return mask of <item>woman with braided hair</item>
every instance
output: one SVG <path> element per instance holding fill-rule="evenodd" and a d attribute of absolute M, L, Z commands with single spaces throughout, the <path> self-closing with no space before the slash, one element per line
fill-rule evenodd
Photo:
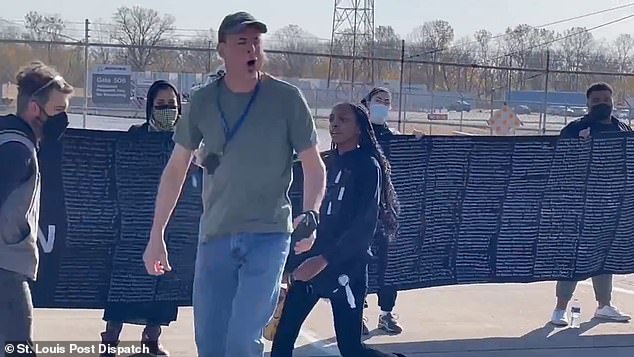
<path fill-rule="evenodd" d="M 325 157 L 327 173 L 327 190 L 319 214 L 319 223 L 314 241 L 307 245 L 303 240 L 295 246 L 295 252 L 302 255 L 299 265 L 291 274 L 291 282 L 272 346 L 271 357 L 281 357 L 292 356 L 294 345 L 302 325 L 308 315 L 320 298 L 327 298 L 331 302 L 339 351 L 343 357 L 376 356 L 394 356 L 368 348 L 361 341 L 363 306 L 368 283 L 367 270 L 371 244 L 378 221 L 382 222 L 386 239 L 394 237 L 397 230 L 398 201 L 390 177 L 390 167 L 383 154 L 371 126 L 366 110 L 362 106 L 350 103 L 341 103 L 334 107 L 330 116 L 330 133 L 334 148 Z"/>
<path fill-rule="evenodd" d="M 393 312 L 396 303 L 397 295 L 397 290 L 392 287 L 384 285 L 384 278 L 387 267 L 389 246 L 387 245 L 388 240 L 383 237 L 383 228 L 380 221 L 375 234 L 374 244 L 378 261 L 378 289 L 377 294 L 378 300 L 378 304 L 381 310 L 378 320 L 378 329 L 382 330 L 390 334 L 401 334 L 402 328 Z M 381 87 L 375 87 L 361 100 L 361 104 L 369 111 L 371 125 L 377 139 L 382 142 L 386 139 L 398 133 L 398 132 L 390 128 L 387 121 L 392 99 L 391 93 L 387 88 Z M 367 320 L 364 316 L 363 321 L 363 335 L 369 335 L 369 330 L 367 326 Z M 383 147 L 384 152 L 389 155 L 389 147 Z M 367 308 L 367 302 L 363 304 Z"/>

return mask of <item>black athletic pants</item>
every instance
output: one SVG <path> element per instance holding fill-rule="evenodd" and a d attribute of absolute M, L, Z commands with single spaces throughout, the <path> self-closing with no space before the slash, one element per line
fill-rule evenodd
<path fill-rule="evenodd" d="M 334 320 L 337 343 L 342 357 L 387 356 L 392 356 L 365 346 L 361 341 L 363 304 L 367 288 L 366 279 L 351 279 L 351 287 L 355 300 L 356 307 L 352 309 L 347 300 L 345 288 L 340 288 L 330 299 Z M 295 282 L 289 289 L 272 347 L 270 357 L 292 357 L 294 346 L 302 325 L 308 315 L 321 297 L 312 291 L 310 285 L 303 282 Z"/>
<path fill-rule="evenodd" d="M 377 231 L 377 235 L 375 239 L 377 249 L 378 261 L 378 280 L 379 288 L 377 293 L 378 299 L 378 304 L 381 310 L 382 311 L 391 312 L 395 307 L 397 296 L 397 291 L 394 287 L 384 286 L 384 278 L 387 267 L 388 259 L 388 245 L 387 240 L 383 237 L 381 233 Z"/>

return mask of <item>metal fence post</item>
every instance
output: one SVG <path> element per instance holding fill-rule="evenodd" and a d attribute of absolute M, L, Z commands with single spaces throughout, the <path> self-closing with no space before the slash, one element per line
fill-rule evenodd
<path fill-rule="evenodd" d="M 545 135 L 547 128 L 547 112 L 548 98 L 549 84 L 550 62 L 550 49 L 547 49 L 546 56 L 545 80 L 544 96 L 543 111 L 543 119 L 541 125 L 543 125 L 541 131 L 542 135 Z"/>
<path fill-rule="evenodd" d="M 402 112 L 403 94 L 404 72 L 404 67 L 405 45 L 405 40 L 401 40 L 401 50 L 400 73 L 400 78 L 399 101 L 398 124 L 398 131 L 402 132 L 401 126 Z"/>
<path fill-rule="evenodd" d="M 87 19 L 85 19 L 85 23 L 84 54 L 84 72 L 85 70 L 84 79 L 84 97 L 83 120 L 83 128 L 86 129 L 87 127 L 87 122 L 88 100 L 88 92 L 89 60 L 89 29 L 90 21 Z"/>

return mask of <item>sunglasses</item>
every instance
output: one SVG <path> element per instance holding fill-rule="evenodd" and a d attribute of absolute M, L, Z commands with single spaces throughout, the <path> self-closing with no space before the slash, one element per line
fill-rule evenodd
<path fill-rule="evenodd" d="M 67 85 L 67 83 L 61 75 L 57 75 L 45 84 L 36 90 L 30 97 L 35 98 L 45 90 L 51 86 L 51 85 L 56 84 L 61 89 L 65 88 Z"/>

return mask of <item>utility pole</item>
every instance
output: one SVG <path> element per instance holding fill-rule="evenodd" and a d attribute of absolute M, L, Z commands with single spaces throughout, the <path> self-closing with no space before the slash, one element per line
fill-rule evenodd
<path fill-rule="evenodd" d="M 401 127 L 402 112 L 403 98 L 403 92 L 404 72 L 404 68 L 405 62 L 404 64 L 405 54 L 405 40 L 402 40 L 401 45 L 401 50 L 400 73 L 400 77 L 399 96 L 399 100 L 398 129 L 399 131 L 404 132 L 404 131 Z M 410 81 L 411 79 L 411 69 L 410 71 Z"/>
<path fill-rule="evenodd" d="M 507 97 L 506 95 L 507 100 L 510 100 L 511 96 L 512 86 L 512 72 L 510 69 L 508 70 L 507 85 Z M 512 59 L 513 59 L 511 55 L 509 55 L 508 60 L 508 64 L 509 68 L 513 68 L 512 67 L 513 63 Z"/>
<path fill-rule="evenodd" d="M 87 19 L 85 19 L 85 27 L 84 50 L 84 66 L 85 73 L 84 84 L 84 97 L 83 120 L 83 128 L 86 129 L 87 127 L 87 122 L 88 100 L 88 83 L 89 69 L 88 71 L 89 65 L 89 29 L 90 21 Z"/>
<path fill-rule="evenodd" d="M 549 84 L 550 62 L 550 49 L 547 49 L 546 56 L 545 85 L 544 92 L 543 115 L 541 134 L 545 135 L 547 128 L 547 112 L 548 100 Z"/>
<path fill-rule="evenodd" d="M 207 69 L 207 75 L 209 75 L 212 71 L 212 41 L 208 41 L 208 52 Z"/>

